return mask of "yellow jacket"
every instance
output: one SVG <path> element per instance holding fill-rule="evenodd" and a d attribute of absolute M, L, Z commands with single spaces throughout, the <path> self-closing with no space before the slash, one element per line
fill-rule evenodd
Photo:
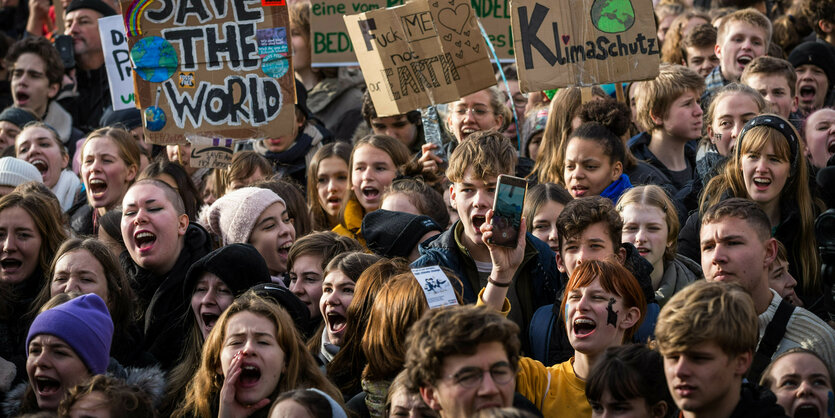
<path fill-rule="evenodd" d="M 544 366 L 541 362 L 527 357 L 520 357 L 516 383 L 516 390 L 533 403 L 545 417 L 575 418 L 590 418 L 593 412 L 585 394 L 585 381 L 576 376 L 573 368 L 574 356 L 565 362 L 549 367 Z M 510 303 L 506 298 L 500 313 L 506 316 L 510 309 Z M 484 289 L 478 293 L 477 306 L 484 306 L 482 297 Z"/>

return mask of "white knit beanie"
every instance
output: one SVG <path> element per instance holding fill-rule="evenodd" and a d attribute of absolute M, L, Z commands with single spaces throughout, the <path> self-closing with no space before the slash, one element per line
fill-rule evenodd
<path fill-rule="evenodd" d="M 16 187 L 21 184 L 34 181 L 39 183 L 43 183 L 43 177 L 39 170 L 33 165 L 23 160 L 12 157 L 4 157 L 0 159 L 0 185 L 7 186 Z"/>
<path fill-rule="evenodd" d="M 257 187 L 245 187 L 228 193 L 218 199 L 201 215 L 202 223 L 213 233 L 220 236 L 224 245 L 235 243 L 247 243 L 256 222 L 262 212 L 274 203 L 279 202 L 286 205 L 284 200 L 271 190 Z"/>

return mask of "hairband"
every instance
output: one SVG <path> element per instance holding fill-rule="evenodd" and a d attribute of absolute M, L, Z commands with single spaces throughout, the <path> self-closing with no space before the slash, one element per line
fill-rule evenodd
<path fill-rule="evenodd" d="M 790 147 L 791 156 L 790 167 L 790 176 L 794 176 L 797 168 L 799 154 L 798 149 L 799 140 L 793 126 L 786 120 L 776 115 L 766 114 L 768 115 L 760 115 L 748 121 L 744 126 L 738 136 L 735 151 L 737 160 L 740 160 L 741 146 L 744 137 L 752 128 L 760 126 L 765 126 L 779 131 L 787 141 Z"/>

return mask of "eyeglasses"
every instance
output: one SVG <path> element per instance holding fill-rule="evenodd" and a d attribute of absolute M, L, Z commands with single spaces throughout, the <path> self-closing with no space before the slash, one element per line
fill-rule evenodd
<path fill-rule="evenodd" d="M 477 118 L 481 118 L 493 112 L 486 107 L 480 106 L 478 107 L 469 107 L 471 108 L 460 107 L 453 110 L 458 115 L 463 117 L 465 115 L 470 112 L 472 112 L 473 117 Z"/>
<path fill-rule="evenodd" d="M 466 367 L 451 375 L 446 376 L 447 379 L 451 379 L 454 383 L 463 387 L 472 389 L 478 387 L 483 381 L 485 374 L 489 373 L 492 379 L 496 384 L 501 385 L 507 384 L 511 382 L 515 375 L 514 369 L 506 362 L 495 363 L 489 370 L 473 367 Z"/>

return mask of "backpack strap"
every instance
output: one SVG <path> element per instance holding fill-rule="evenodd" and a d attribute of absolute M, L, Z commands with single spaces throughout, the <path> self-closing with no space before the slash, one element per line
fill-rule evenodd
<path fill-rule="evenodd" d="M 556 315 L 554 311 L 554 304 L 543 306 L 537 309 L 532 317 L 529 328 L 529 336 L 531 351 L 531 357 L 547 365 L 547 360 L 552 330 L 556 319 Z"/>
<path fill-rule="evenodd" d="M 758 383 L 763 372 L 771 361 L 772 357 L 776 351 L 779 344 L 786 332 L 787 326 L 795 307 L 783 298 L 776 311 L 774 316 L 767 326 L 754 357 L 751 367 L 749 370 L 747 377 L 750 382 Z"/>

